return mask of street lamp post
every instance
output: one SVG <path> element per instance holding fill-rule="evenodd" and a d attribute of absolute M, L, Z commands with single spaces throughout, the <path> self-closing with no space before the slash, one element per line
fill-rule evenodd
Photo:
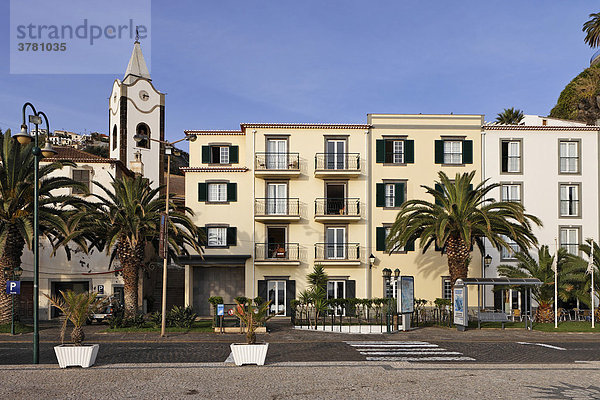
<path fill-rule="evenodd" d="M 16 266 L 12 269 L 9 267 L 5 267 L 3 273 L 4 271 L 4 276 L 6 280 L 19 281 L 23 270 L 20 266 Z M 11 294 L 11 335 L 15 335 L 15 321 L 14 294 Z"/>
<path fill-rule="evenodd" d="M 50 137 L 50 131 L 48 119 L 45 113 L 41 111 L 38 112 L 31 103 L 28 102 L 23 105 L 22 112 L 22 123 L 20 133 L 13 137 L 21 144 L 26 145 L 30 143 L 34 139 L 34 146 L 32 150 L 35 159 L 34 166 L 34 219 L 33 223 L 34 233 L 34 241 L 33 245 L 34 255 L 34 269 L 33 312 L 34 316 L 33 353 L 33 364 L 39 364 L 39 217 L 38 213 L 39 203 L 39 162 L 41 157 L 50 157 L 58 153 L 51 147 L 49 140 L 47 140 L 44 149 L 40 149 L 39 144 L 39 132 L 38 128 L 42 121 L 42 116 L 45 121 L 47 136 Z M 27 131 L 26 118 L 26 112 L 27 107 L 31 108 L 32 112 L 29 116 L 29 122 L 35 124 L 35 129 L 33 138 Z"/>
<path fill-rule="evenodd" d="M 146 135 L 136 134 L 133 139 L 138 143 L 144 139 L 157 142 L 165 145 L 165 153 L 167 156 L 167 168 L 166 191 L 165 213 L 164 232 L 164 237 L 163 241 L 164 245 L 164 252 L 167 253 L 168 249 L 168 232 L 169 210 L 170 169 L 171 155 L 177 152 L 173 145 L 185 140 L 192 142 L 196 140 L 196 135 L 187 135 L 183 138 L 173 142 L 164 141 L 152 138 Z M 161 337 L 166 337 L 166 316 L 167 276 L 168 254 L 160 254 L 163 259 L 162 302 L 161 331 Z"/>

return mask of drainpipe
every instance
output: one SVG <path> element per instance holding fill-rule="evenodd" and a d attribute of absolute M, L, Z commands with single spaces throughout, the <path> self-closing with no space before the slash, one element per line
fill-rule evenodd
<path fill-rule="evenodd" d="M 371 236 L 372 226 L 371 189 L 372 175 L 371 152 L 370 129 L 367 130 L 365 130 L 365 149 L 366 159 L 365 161 L 367 177 L 365 185 L 366 185 L 366 201 L 365 208 L 367 216 L 366 223 L 366 242 L 366 250 L 365 255 L 366 259 L 365 276 L 365 298 L 371 298 L 372 287 L 371 280 L 371 264 L 369 258 L 372 253 Z"/>
<path fill-rule="evenodd" d="M 486 163 L 485 152 L 486 136 L 485 127 L 485 123 L 486 122 L 482 121 L 483 125 L 482 124 L 481 139 L 481 159 L 482 181 L 486 180 L 485 161 Z M 482 278 L 485 278 L 485 266 L 486 242 L 486 238 L 483 239 L 484 245 L 484 251 L 482 255 L 481 253 Z M 486 291 L 486 287 L 484 284 L 481 297 L 483 309 L 486 307 L 485 298 Z"/>
<path fill-rule="evenodd" d="M 253 175 L 252 204 L 252 223 L 253 227 L 252 236 L 252 246 L 251 250 L 252 258 L 252 299 L 256 298 L 256 291 L 255 268 L 255 210 L 255 200 L 256 202 L 255 193 L 255 185 L 256 181 L 255 170 L 256 164 L 255 141 L 255 137 L 257 130 L 252 130 L 252 171 Z"/>

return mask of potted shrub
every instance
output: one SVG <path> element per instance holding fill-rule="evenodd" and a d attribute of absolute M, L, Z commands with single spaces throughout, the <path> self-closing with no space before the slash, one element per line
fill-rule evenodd
<path fill-rule="evenodd" d="M 76 293 L 71 290 L 64 292 L 60 290 L 60 296 L 47 297 L 50 301 L 52 306 L 57 308 L 65 314 L 65 319 L 61 329 L 61 345 L 54 347 L 60 368 L 65 368 L 69 366 L 80 366 L 84 368 L 92 366 L 95 362 L 99 347 L 99 344 L 84 345 L 85 334 L 82 328 L 88 318 L 98 310 L 107 306 L 109 299 L 99 298 L 97 292 L 90 292 Z M 68 345 L 64 345 L 64 337 L 67 325 L 70 320 L 74 326 L 71 333 L 71 338 L 72 344 Z"/>
<path fill-rule="evenodd" d="M 230 346 L 235 364 L 239 366 L 246 364 L 264 365 L 268 348 L 268 343 L 256 343 L 256 328 L 265 324 L 268 320 L 277 314 L 268 315 L 270 301 L 256 304 L 256 305 L 249 301 L 245 303 L 241 302 L 236 299 L 237 304 L 234 310 L 235 316 L 239 318 L 242 326 L 246 327 L 246 344 L 236 343 L 232 343 Z"/>

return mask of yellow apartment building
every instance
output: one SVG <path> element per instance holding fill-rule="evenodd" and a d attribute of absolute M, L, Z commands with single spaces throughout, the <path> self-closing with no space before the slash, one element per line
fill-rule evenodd
<path fill-rule="evenodd" d="M 399 205 L 408 198 L 425 198 L 425 191 L 419 185 L 433 185 L 440 169 L 451 175 L 475 169 L 481 164 L 481 115 L 397 115 L 369 114 L 367 124 L 303 124 L 255 123 L 241 124 L 240 131 L 190 130 L 185 133 L 197 135 L 197 141 L 190 143 L 190 165 L 185 169 L 186 205 L 195 212 L 195 223 L 205 229 L 207 238 L 204 255 L 180 259 L 179 264 L 185 264 L 185 302 L 195 308 L 200 315 L 209 315 L 210 309 L 207 301 L 210 296 L 223 296 L 225 303 L 232 303 L 235 296 L 260 297 L 272 301 L 272 311 L 290 315 L 290 301 L 306 288 L 306 276 L 318 262 L 324 266 L 329 276 L 328 297 L 381 297 L 394 295 L 392 286 L 382 273 L 384 268 L 400 269 L 402 275 L 414 275 L 416 297 L 431 300 L 449 295 L 446 260 L 441 251 L 430 250 L 422 255 L 417 244 L 390 255 L 385 252 L 385 227 L 393 222 Z M 474 251 L 470 270 L 476 277 L 481 269 L 480 255 Z"/>

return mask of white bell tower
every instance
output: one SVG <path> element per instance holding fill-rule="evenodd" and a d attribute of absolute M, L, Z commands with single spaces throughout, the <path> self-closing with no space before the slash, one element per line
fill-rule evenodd
<path fill-rule="evenodd" d="M 164 146 L 157 142 L 149 140 L 135 141 L 133 136 L 137 133 L 159 140 L 164 140 L 165 108 L 165 95 L 157 90 L 152 84 L 149 72 L 144 59 L 139 41 L 135 40 L 131 57 L 123 80 L 116 79 L 113 84 L 112 92 L 109 101 L 109 114 L 110 158 L 121 160 L 127 168 L 134 169 L 141 161 L 143 165 L 143 175 L 151 181 L 153 188 L 162 185 L 164 177 Z"/>

